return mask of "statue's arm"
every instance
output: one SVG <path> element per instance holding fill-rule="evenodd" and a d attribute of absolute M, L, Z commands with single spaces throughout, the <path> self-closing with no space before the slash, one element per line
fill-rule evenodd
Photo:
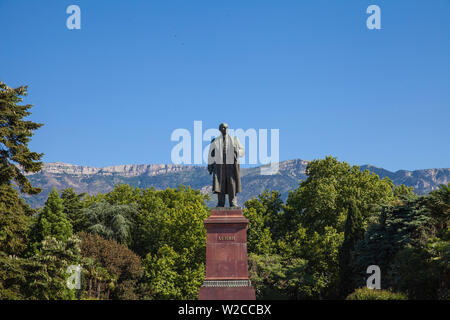
<path fill-rule="evenodd" d="M 210 145 L 208 156 L 208 167 L 207 167 L 209 174 L 212 174 L 213 170 L 214 172 L 215 158 L 215 146 L 214 139 L 213 139 Z"/>
<path fill-rule="evenodd" d="M 211 142 L 208 155 L 208 165 L 213 164 L 215 161 L 215 140 L 214 138 Z"/>
<path fill-rule="evenodd" d="M 244 148 L 237 137 L 235 137 L 235 149 L 238 158 L 245 156 L 245 150 Z"/>

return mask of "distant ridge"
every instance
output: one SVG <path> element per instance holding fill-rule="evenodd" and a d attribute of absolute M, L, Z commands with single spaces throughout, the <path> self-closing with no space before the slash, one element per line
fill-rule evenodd
<path fill-rule="evenodd" d="M 163 174 L 180 171 L 191 170 L 193 166 L 170 164 L 133 164 L 102 167 L 100 168 L 96 167 L 73 165 L 60 162 L 53 163 L 44 163 L 41 172 L 59 174 L 86 175 L 108 175 L 119 174 L 125 177 L 129 177 L 142 175 L 146 175 L 150 176 L 154 175 Z M 34 174 L 25 174 L 29 176 Z"/>
<path fill-rule="evenodd" d="M 103 193 L 110 191 L 117 183 L 124 183 L 143 188 L 154 187 L 158 189 L 164 189 L 168 187 L 176 187 L 181 184 L 200 190 L 205 193 L 211 193 L 211 177 L 204 166 L 168 164 L 136 164 L 109 166 L 100 168 L 68 164 L 60 162 L 44 164 L 42 169 L 39 173 L 27 174 L 33 185 L 44 189 L 41 194 L 34 196 L 24 196 L 27 202 L 34 207 L 38 207 L 44 204 L 51 189 L 55 187 L 59 190 L 71 187 L 78 193 L 86 192 L 90 194 Z M 290 190 L 297 188 L 300 181 L 306 179 L 305 169 L 309 161 L 300 159 L 296 159 L 279 162 L 279 173 L 275 175 L 260 175 L 260 167 L 241 169 L 243 192 L 238 194 L 239 204 L 243 205 L 245 201 L 259 194 L 265 189 L 278 190 L 285 200 Z M 380 178 L 389 177 L 396 185 L 403 184 L 413 187 L 415 192 L 419 194 L 425 194 L 435 189 L 441 184 L 447 184 L 450 180 L 450 168 L 414 170 L 415 171 L 399 170 L 394 172 L 370 165 L 362 165 L 361 170 L 368 170 L 377 174 Z M 213 195 L 211 203 L 216 201 Z"/>

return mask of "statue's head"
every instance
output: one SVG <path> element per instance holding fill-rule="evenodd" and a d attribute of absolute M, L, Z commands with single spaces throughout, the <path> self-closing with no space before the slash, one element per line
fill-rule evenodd
<path fill-rule="evenodd" d="M 219 127 L 219 130 L 222 134 L 223 135 L 225 136 L 227 134 L 228 130 L 228 124 L 224 123 L 221 123 Z"/>

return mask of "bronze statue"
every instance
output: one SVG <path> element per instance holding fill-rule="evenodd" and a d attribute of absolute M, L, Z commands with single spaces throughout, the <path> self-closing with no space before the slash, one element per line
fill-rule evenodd
<path fill-rule="evenodd" d="M 236 194 L 241 191 L 240 172 L 239 157 L 245 156 L 245 151 L 237 137 L 232 137 L 228 135 L 228 125 L 226 123 L 222 123 L 219 127 L 222 136 L 212 139 L 210 147 L 208 161 L 208 170 L 210 174 L 213 174 L 213 181 L 212 192 L 218 194 L 218 207 L 225 207 L 225 196 L 227 193 L 230 207 L 237 207 L 237 199 Z"/>

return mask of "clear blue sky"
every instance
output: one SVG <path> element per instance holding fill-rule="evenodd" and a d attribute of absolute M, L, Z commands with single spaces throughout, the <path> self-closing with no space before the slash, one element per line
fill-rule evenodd
<path fill-rule="evenodd" d="M 46 124 L 35 133 L 31 144 L 32 150 L 45 153 L 44 161 L 96 166 L 136 163 L 170 163 L 170 152 L 175 143 L 169 140 L 175 128 L 193 129 L 193 120 L 202 120 L 204 128 L 216 128 L 221 121 L 228 122 L 231 128 L 278 128 L 280 132 L 280 160 L 299 158 L 310 160 L 332 155 L 353 164 L 371 164 L 391 170 L 450 167 L 450 0 L 418 1 L 312 1 L 248 1 L 172 0 L 162 1 L 64 0 L 46 1 L 0 0 L 0 79 L 10 86 L 29 85 L 29 95 L 25 101 L 34 104 L 31 119 Z M 68 30 L 66 9 L 71 3 L 81 7 L 81 30 Z M 381 7 L 381 30 L 368 30 L 366 9 L 371 3 Z"/>

